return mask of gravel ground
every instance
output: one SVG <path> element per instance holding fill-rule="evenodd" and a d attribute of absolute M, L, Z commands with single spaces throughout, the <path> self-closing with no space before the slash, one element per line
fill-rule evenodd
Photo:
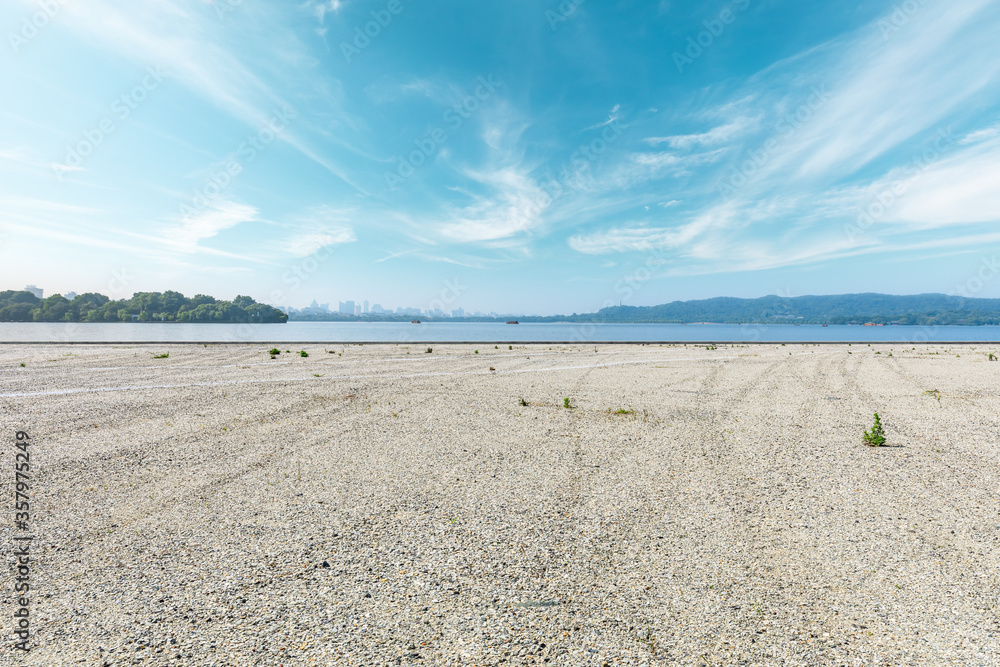
<path fill-rule="evenodd" d="M 26 429 L 33 439 L 31 612 L 34 647 L 26 657 L 13 651 L 14 568 L 8 555 L 0 602 L 5 629 L 1 664 L 57 665 L 995 665 L 1000 664 L 999 364 L 987 362 L 988 348 L 963 346 L 585 346 L 464 345 L 307 347 L 309 358 L 286 353 L 271 361 L 264 346 L 51 346 L 3 346 L 0 395 L 8 452 L 2 455 L 5 488 L 13 488 L 13 431 Z M 876 410 L 882 415 L 890 447 L 871 449 L 860 442 Z M 13 517 L 0 520 L 0 537 L 7 546 L 15 534 Z"/>

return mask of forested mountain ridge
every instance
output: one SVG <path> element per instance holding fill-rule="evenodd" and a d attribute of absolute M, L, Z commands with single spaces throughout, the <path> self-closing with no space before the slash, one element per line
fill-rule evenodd
<path fill-rule="evenodd" d="M 594 314 L 575 317 L 592 321 L 621 322 L 700 322 L 729 323 L 900 324 L 930 325 L 937 324 L 1000 324 L 1000 299 L 967 298 L 942 294 L 892 295 L 866 293 L 838 295 L 790 297 L 769 296 L 752 299 L 724 297 L 694 301 L 679 301 L 651 307 L 620 306 L 605 308 Z"/>

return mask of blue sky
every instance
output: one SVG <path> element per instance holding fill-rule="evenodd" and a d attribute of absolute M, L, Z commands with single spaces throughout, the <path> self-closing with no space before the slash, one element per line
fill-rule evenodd
<path fill-rule="evenodd" d="M 279 306 L 364 298 L 387 307 L 441 305 L 500 312 L 561 313 L 593 311 L 611 302 L 643 305 L 714 296 L 803 295 L 866 291 L 1000 296 L 993 260 L 1000 238 L 1000 1 L 812 3 L 772 0 L 701 1 L 395 0 L 144 0 L 20 0 L 0 4 L 0 245 L 3 289 L 34 283 L 50 292 L 97 291 L 119 298 L 137 291 L 175 289 L 230 298 L 240 292 Z"/>

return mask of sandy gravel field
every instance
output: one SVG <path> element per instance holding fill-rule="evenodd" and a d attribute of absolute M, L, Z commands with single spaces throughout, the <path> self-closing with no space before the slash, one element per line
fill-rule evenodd
<path fill-rule="evenodd" d="M 1 599 L 3 665 L 901 665 L 1000 665 L 1000 364 L 986 361 L 995 348 L 939 345 L 736 346 L 576 345 L 432 345 L 314 346 L 270 360 L 266 345 L 105 346 L 101 345 L 3 346 L 0 378 L 4 444 L 0 474 L 8 498 L 14 497 L 14 431 L 28 430 L 32 443 L 32 649 L 26 657 L 13 650 L 13 511 L 7 502 L 0 532 L 7 553 Z M 865 448 L 860 437 L 876 410 L 883 416 L 890 448 Z"/>

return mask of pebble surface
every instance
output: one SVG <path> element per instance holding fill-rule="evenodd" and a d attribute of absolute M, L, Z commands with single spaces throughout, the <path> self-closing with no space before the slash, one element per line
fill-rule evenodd
<path fill-rule="evenodd" d="M 52 345 L 7 345 L 0 371 L 0 402 L 6 431 L 25 430 L 32 436 L 32 650 L 25 656 L 13 649 L 14 566 L 8 557 L 0 589 L 3 665 L 778 665 L 1000 665 L 1000 365 L 986 361 L 991 348 L 949 345 L 673 345 L 432 345 L 313 345 L 270 359 L 265 345 Z M 861 436 L 879 411 L 889 447 L 865 448 Z M 9 546 L 15 534 L 12 515 L 0 521 L 0 539 Z M 12 489 L 13 456 L 1 457 L 3 484 Z"/>

